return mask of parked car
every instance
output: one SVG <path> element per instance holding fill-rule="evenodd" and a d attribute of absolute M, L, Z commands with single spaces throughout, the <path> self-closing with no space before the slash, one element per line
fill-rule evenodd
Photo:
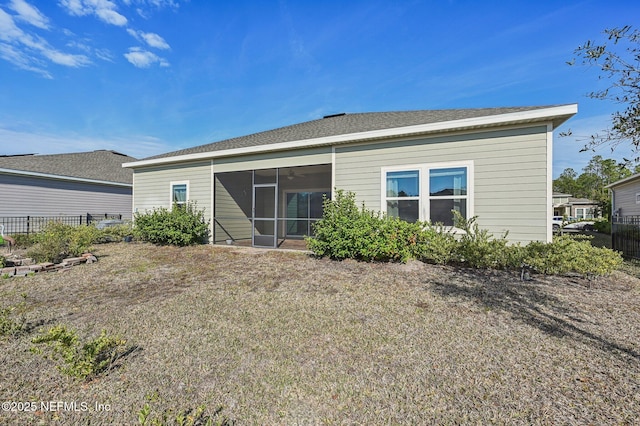
<path fill-rule="evenodd" d="M 570 223 L 576 220 L 572 217 L 557 216 L 553 216 L 552 223 L 552 228 L 554 232 L 558 231 L 565 226 Z"/>
<path fill-rule="evenodd" d="M 576 232 L 579 231 L 594 231 L 595 227 L 594 226 L 594 222 L 592 221 L 580 221 L 576 222 L 570 223 L 561 228 L 564 231 Z"/>

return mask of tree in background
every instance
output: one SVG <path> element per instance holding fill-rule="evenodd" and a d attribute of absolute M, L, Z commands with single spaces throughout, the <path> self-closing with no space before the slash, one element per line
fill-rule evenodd
<path fill-rule="evenodd" d="M 582 151 L 589 150 L 602 145 L 610 145 L 613 149 L 619 145 L 629 143 L 637 154 L 640 149 L 640 32 L 629 25 L 619 28 L 608 29 L 603 32 L 607 37 L 605 41 L 598 43 L 590 40 L 575 50 L 576 57 L 567 64 L 572 65 L 576 64 L 599 67 L 600 72 L 599 79 L 609 81 L 605 89 L 592 91 L 588 94 L 589 98 L 612 101 L 620 105 L 621 109 L 612 114 L 610 127 L 595 135 L 591 135 Z M 563 134 L 570 135 L 571 130 Z M 625 161 L 630 162 L 630 158 Z"/>
<path fill-rule="evenodd" d="M 570 194 L 578 198 L 587 198 L 593 200 L 599 205 L 602 215 L 606 217 L 610 217 L 611 209 L 610 198 L 606 186 L 616 181 L 627 177 L 640 171 L 640 166 L 636 166 L 634 171 L 630 170 L 625 164 L 619 164 L 615 159 L 605 159 L 599 155 L 595 155 L 583 169 L 579 176 L 572 168 L 565 169 L 558 178 L 553 181 L 553 190 L 559 192 Z"/>
<path fill-rule="evenodd" d="M 553 189 L 554 191 L 575 196 L 579 191 L 576 180 L 579 175 L 571 168 L 566 168 L 560 175 L 558 178 L 553 181 Z"/>

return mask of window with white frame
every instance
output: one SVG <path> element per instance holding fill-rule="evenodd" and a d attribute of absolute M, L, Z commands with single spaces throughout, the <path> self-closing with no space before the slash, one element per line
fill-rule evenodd
<path fill-rule="evenodd" d="M 451 211 L 458 211 L 464 218 L 468 218 L 472 215 L 471 196 L 473 162 L 465 162 L 426 164 L 400 168 L 382 168 L 383 186 L 383 206 L 386 210 L 387 215 L 412 222 L 419 220 L 429 221 L 433 223 L 441 223 L 447 226 L 454 226 L 454 215 Z"/>
<path fill-rule="evenodd" d="M 468 179 L 467 180 L 468 171 L 467 167 L 452 167 L 448 168 L 431 168 L 429 171 L 429 220 L 433 223 L 442 223 L 448 226 L 453 226 L 453 211 L 460 213 L 462 217 L 467 218 Z"/>
<path fill-rule="evenodd" d="M 185 206 L 188 200 L 188 181 L 183 181 L 179 182 L 170 182 L 171 194 L 170 198 L 171 202 L 171 206 L 176 205 L 180 207 Z"/>
<path fill-rule="evenodd" d="M 576 208 L 575 211 L 575 215 L 577 219 L 593 219 L 594 217 L 594 209 L 592 208 Z"/>
<path fill-rule="evenodd" d="M 386 174 L 386 207 L 388 216 L 397 217 L 409 222 L 416 222 L 420 217 L 420 170 L 402 170 L 400 171 L 388 171 Z"/>

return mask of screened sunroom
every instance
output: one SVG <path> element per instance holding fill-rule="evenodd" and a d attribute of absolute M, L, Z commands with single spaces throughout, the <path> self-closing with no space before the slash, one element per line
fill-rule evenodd
<path fill-rule="evenodd" d="M 330 198 L 332 177 L 331 164 L 223 172 L 214 174 L 214 200 L 213 239 L 215 244 L 230 244 L 249 245 L 259 247 L 280 247 L 287 242 L 301 242 L 305 236 L 313 235 L 312 224 L 322 217 L 322 206 L 324 198 Z"/>

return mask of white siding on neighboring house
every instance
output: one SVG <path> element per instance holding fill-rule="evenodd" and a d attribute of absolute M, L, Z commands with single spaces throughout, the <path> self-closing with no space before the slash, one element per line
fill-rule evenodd
<path fill-rule="evenodd" d="M 131 219 L 131 187 L 106 185 L 74 181 L 70 181 L 20 175 L 0 174 L 0 217 L 37 216 L 79 215 L 94 214 L 122 214 L 125 219 Z"/>
<path fill-rule="evenodd" d="M 355 192 L 358 202 L 364 202 L 369 209 L 382 210 L 381 172 L 383 168 L 422 164 L 426 165 L 452 162 L 469 161 L 473 163 L 473 200 L 472 211 L 478 218 L 479 225 L 497 235 L 509 230 L 509 240 L 526 242 L 534 240 L 546 241 L 548 234 L 547 217 L 551 208 L 551 195 L 547 189 L 548 154 L 547 127 L 538 125 L 533 127 L 463 133 L 444 136 L 342 146 L 336 146 L 335 180 L 337 188 Z"/>

